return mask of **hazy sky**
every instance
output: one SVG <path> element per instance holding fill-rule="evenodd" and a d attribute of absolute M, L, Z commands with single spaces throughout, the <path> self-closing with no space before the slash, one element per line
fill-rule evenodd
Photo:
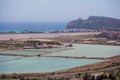
<path fill-rule="evenodd" d="M 89 18 L 87 17 L 93 15 L 98 16 L 104 16 L 118 18 L 120 19 L 120 0 L 0 0 L 0 22 L 67 22 L 71 20 L 76 19 L 80 17 L 84 19 Z"/>

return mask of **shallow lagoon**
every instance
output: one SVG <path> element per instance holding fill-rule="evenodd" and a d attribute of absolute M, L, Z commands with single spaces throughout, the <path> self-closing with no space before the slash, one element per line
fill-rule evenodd
<path fill-rule="evenodd" d="M 1 56 L 0 54 L 0 61 L 11 60 L 12 59 L 21 58 L 23 57 L 13 56 Z"/>
<path fill-rule="evenodd" d="M 17 60 L 8 61 L 4 62 L 0 62 L 0 74 L 3 73 L 14 73 L 31 72 L 48 72 L 60 70 L 69 68 L 83 65 L 89 64 L 100 61 L 102 60 L 83 59 L 79 59 L 65 58 L 55 58 L 51 57 L 53 58 L 47 57 L 32 57 L 30 58 L 25 58 Z M 6 51 L 0 52 L 1 53 L 18 54 L 30 54 L 30 55 L 43 53 L 43 54 L 47 52 L 53 52 L 53 54 L 48 54 L 51 56 L 80 56 L 103 57 L 107 57 L 111 56 L 120 55 L 120 48 L 119 46 L 115 46 L 99 45 L 82 44 L 73 44 L 73 49 L 68 50 L 60 49 L 30 49 L 18 50 L 10 51 Z M 6 57 L 7 59 L 11 56 Z M 1 60 L 3 59 L 2 57 Z M 3 58 L 5 59 L 5 57 Z"/>
<path fill-rule="evenodd" d="M 15 73 L 30 72 L 49 72 L 59 70 L 70 68 L 83 65 L 88 64 L 89 64 L 100 61 L 101 60 L 96 60 L 80 59 L 74 59 L 70 58 L 72 59 L 64 58 L 58 58 L 42 57 L 33 57 L 29 58 L 26 58 L 18 60 L 16 60 L 5 62 L 1 62 L 0 65 L 0 73 Z"/>
<path fill-rule="evenodd" d="M 43 54 L 47 53 L 51 53 L 53 54 L 48 54 L 46 55 L 55 56 L 81 56 L 96 57 L 108 57 L 118 55 L 120 55 L 120 46 L 116 46 L 104 45 L 98 45 L 84 44 L 73 44 L 73 49 L 65 50 L 65 48 L 56 48 L 52 49 L 54 48 L 48 49 L 27 49 L 13 50 L 6 51 L 0 52 L 0 53 L 9 54 L 19 54 L 34 55 Z"/>
<path fill-rule="evenodd" d="M 52 48 L 50 49 L 26 49 L 12 50 L 4 51 L 0 52 L 0 53 L 5 54 L 19 54 L 32 55 L 45 54 L 46 53 L 57 52 L 65 50 L 64 48 L 53 48 L 55 49 Z"/>
<path fill-rule="evenodd" d="M 120 55 L 120 46 L 116 46 L 104 45 L 98 45 L 84 44 L 73 44 L 73 47 L 74 49 L 64 51 L 58 52 L 56 52 L 52 54 L 48 54 L 48 55 L 53 56 L 81 56 L 96 57 L 108 57 L 118 55 Z"/>

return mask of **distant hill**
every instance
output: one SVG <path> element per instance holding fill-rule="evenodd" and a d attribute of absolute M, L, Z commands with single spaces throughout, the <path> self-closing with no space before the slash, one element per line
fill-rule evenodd
<path fill-rule="evenodd" d="M 73 20 L 68 23 L 66 27 L 68 29 L 103 29 L 116 30 L 120 30 L 120 19 L 111 18 L 107 17 L 95 16 L 90 16 L 88 19 L 84 20 L 80 18 L 76 20 Z"/>

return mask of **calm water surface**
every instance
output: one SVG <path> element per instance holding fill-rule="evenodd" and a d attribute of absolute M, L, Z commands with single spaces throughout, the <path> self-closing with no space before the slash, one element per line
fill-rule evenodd
<path fill-rule="evenodd" d="M 0 73 L 14 73 L 31 72 L 48 72 L 60 70 L 69 68 L 83 65 L 89 64 L 100 61 L 100 60 L 81 59 L 58 58 L 41 57 L 32 57 L 30 58 L 25 58 L 17 60 L 8 61 L 4 62 L 0 62 Z M 73 49 L 68 50 L 58 49 L 28 49 L 24 50 L 10 51 L 6 51 L 0 52 L 0 53 L 23 54 L 38 54 L 46 52 L 53 52 L 53 54 L 49 54 L 49 55 L 54 56 L 80 56 L 103 57 L 107 57 L 111 56 L 120 55 L 120 47 L 118 46 L 113 46 L 101 45 L 97 45 L 81 44 L 73 44 Z M 9 59 L 10 56 L 3 57 L 3 56 L 1 57 L 0 55 L 0 60 Z"/>
<path fill-rule="evenodd" d="M 0 61 L 8 60 L 17 58 L 21 58 L 22 57 L 14 56 L 1 56 L 0 54 Z"/>
<path fill-rule="evenodd" d="M 92 63 L 100 61 L 101 60 L 96 60 L 80 59 L 73 59 L 59 58 L 55 58 L 41 57 L 42 58 L 38 57 L 34 57 L 30 58 L 26 58 L 19 60 L 10 61 L 6 62 L 1 62 L 0 65 L 0 73 L 16 73 L 20 72 L 18 73 L 27 72 L 49 72 L 59 70 L 65 69 L 69 68 L 83 65 Z"/>
<path fill-rule="evenodd" d="M 73 44 L 73 47 L 74 49 L 64 51 L 58 52 L 51 54 L 48 55 L 53 56 L 81 56 L 96 57 L 108 57 L 118 55 L 120 55 L 120 46 L 114 46 L 102 45 L 98 45 L 84 44 Z"/>
<path fill-rule="evenodd" d="M 47 53 L 56 52 L 63 51 L 65 49 L 63 48 L 55 48 L 53 49 L 24 49 L 16 50 L 12 50 L 4 51 L 0 52 L 1 55 L 1 53 L 4 54 L 2 53 L 7 54 L 20 54 L 33 55 L 43 54 Z"/>

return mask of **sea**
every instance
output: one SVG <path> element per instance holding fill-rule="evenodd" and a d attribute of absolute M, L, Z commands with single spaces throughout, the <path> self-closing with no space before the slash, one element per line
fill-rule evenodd
<path fill-rule="evenodd" d="M 53 31 L 59 31 L 64 30 L 67 23 L 63 22 L 43 22 L 39 23 L 0 23 L 0 32 L 13 32 L 11 31 L 16 32 L 26 32 L 24 31 L 28 32 L 26 31 L 38 32 Z"/>

